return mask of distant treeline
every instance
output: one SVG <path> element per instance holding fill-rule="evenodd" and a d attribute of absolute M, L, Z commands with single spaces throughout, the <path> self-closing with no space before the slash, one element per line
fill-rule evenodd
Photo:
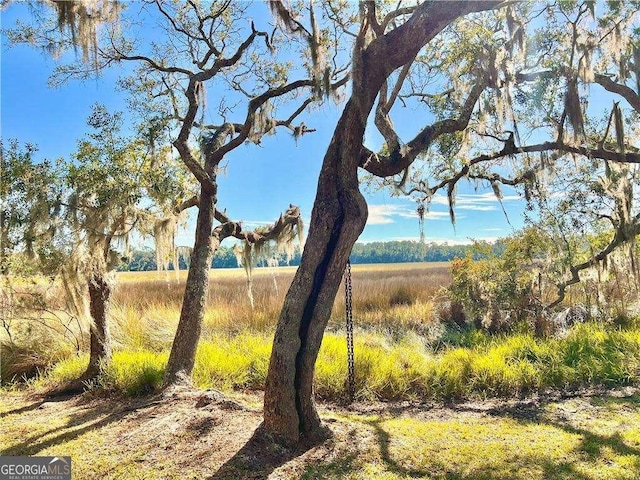
<path fill-rule="evenodd" d="M 481 249 L 470 245 L 445 245 L 433 243 L 422 244 L 415 241 L 389 241 L 385 242 L 356 243 L 351 254 L 351 261 L 355 264 L 425 262 L 446 262 L 458 257 L 464 257 L 469 254 L 476 258 L 486 257 L 486 252 L 491 251 L 499 254 L 504 247 L 499 242 L 492 245 L 484 244 Z M 139 271 L 156 270 L 156 260 L 155 253 L 150 250 L 138 250 L 132 252 L 128 265 L 123 266 L 122 270 Z M 238 267 L 237 259 L 231 247 L 220 247 L 212 263 L 213 268 L 234 268 Z M 300 251 L 296 250 L 295 254 L 288 264 L 296 266 L 300 263 Z M 286 258 L 282 254 L 278 260 L 281 266 L 287 265 Z M 180 269 L 187 269 L 185 259 L 180 258 Z"/>

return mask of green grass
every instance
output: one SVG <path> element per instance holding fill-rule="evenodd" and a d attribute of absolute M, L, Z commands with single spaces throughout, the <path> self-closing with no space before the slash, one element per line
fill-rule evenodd
<path fill-rule="evenodd" d="M 446 328 L 437 317 L 442 307 L 441 288 L 450 281 L 448 267 L 436 264 L 354 266 L 356 394 L 358 399 L 448 399 L 478 397 L 511 397 L 551 388 L 561 389 L 592 385 L 612 386 L 638 383 L 640 375 L 640 328 L 632 325 L 624 329 L 615 326 L 592 323 L 578 326 L 563 339 L 537 339 L 526 333 L 494 335 L 471 329 L 460 331 Z M 283 268 L 274 273 L 270 268 L 257 271 L 254 281 L 256 308 L 252 309 L 246 297 L 246 284 L 240 270 L 211 270 L 211 286 L 193 376 L 195 386 L 225 390 L 262 389 L 265 381 L 274 329 L 283 297 L 295 269 Z M 175 281 L 174 275 L 152 273 L 120 273 L 111 313 L 111 322 L 115 355 L 98 384 L 108 389 L 139 395 L 157 388 L 161 381 L 178 318 L 184 283 Z M 3 379 L 21 378 L 35 371 L 32 364 L 37 361 L 41 385 L 57 384 L 81 375 L 87 357 L 75 355 L 59 332 L 25 325 L 17 333 L 22 342 L 13 352 L 1 341 Z M 322 399 L 339 400 L 346 396 L 346 349 L 343 329 L 344 299 L 338 295 L 316 366 L 316 394 Z M 81 340 L 86 344 L 86 331 Z"/>
<path fill-rule="evenodd" d="M 637 396 L 630 399 L 618 399 L 621 410 L 611 411 L 580 402 L 568 401 L 563 404 L 550 404 L 534 412 L 535 418 L 518 419 L 506 414 L 449 414 L 441 418 L 420 418 L 352 415 L 338 419 L 344 422 L 362 424 L 376 441 L 357 451 L 357 456 L 342 455 L 327 464 L 309 466 L 302 479 L 380 479 L 389 480 L 413 478 L 460 480 L 495 480 L 578 479 L 585 480 L 636 479 L 640 473 L 640 432 L 635 421 L 640 420 Z M 577 414 L 571 422 L 558 416 L 556 410 L 568 410 L 585 409 L 589 414 Z M 606 403 L 610 400 L 597 399 Z"/>
<path fill-rule="evenodd" d="M 408 399 L 456 399 L 494 397 L 512 397 L 546 389 L 568 389 L 591 385 L 614 386 L 640 383 L 640 329 L 621 330 L 595 324 L 576 326 L 564 339 L 536 339 L 527 334 L 505 335 L 493 337 L 477 336 L 472 346 L 448 346 L 434 351 L 418 334 L 407 334 L 399 340 L 377 333 L 356 333 L 355 352 L 356 396 L 361 399 L 403 400 Z M 193 378 L 195 386 L 202 388 L 261 390 L 264 385 L 268 366 L 272 338 L 269 334 L 244 331 L 238 334 L 201 342 L 197 352 Z M 132 395 L 148 393 L 160 386 L 169 351 L 122 350 L 116 352 L 99 382 L 103 387 Z M 327 333 L 324 338 L 316 368 L 316 394 L 323 399 L 338 400 L 346 397 L 346 345 L 344 337 L 337 333 Z M 76 378 L 82 373 L 87 361 L 86 355 L 63 360 L 41 377 L 39 384 L 45 386 Z"/>

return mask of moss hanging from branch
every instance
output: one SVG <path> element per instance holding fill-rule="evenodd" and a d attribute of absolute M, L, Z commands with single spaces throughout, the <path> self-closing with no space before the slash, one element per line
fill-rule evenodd
<path fill-rule="evenodd" d="M 567 90 L 565 96 L 565 102 L 564 106 L 568 121 L 573 131 L 574 140 L 580 140 L 584 138 L 584 120 L 583 113 L 578 91 L 577 81 L 577 77 L 568 78 L 567 85 Z"/>
<path fill-rule="evenodd" d="M 418 216 L 419 224 L 420 238 L 420 242 L 424 249 L 425 243 L 425 233 L 424 229 L 425 221 L 426 208 L 424 202 L 425 201 L 420 200 L 416 211 Z"/>
<path fill-rule="evenodd" d="M 57 21 L 60 32 L 69 31 L 74 48 L 81 47 L 83 61 L 88 64 L 90 60 L 96 65 L 98 58 L 98 45 L 97 36 L 99 27 L 103 23 L 115 24 L 119 21 L 122 5 L 119 0 L 49 0 L 55 8 L 58 16 Z M 53 51 L 54 56 L 61 52 Z"/>
<path fill-rule="evenodd" d="M 153 229 L 153 235 L 155 239 L 156 261 L 156 267 L 158 272 L 163 271 L 168 271 L 170 263 L 173 261 L 174 269 L 178 269 L 178 253 L 175 244 L 175 237 L 177 232 L 177 228 L 179 216 L 172 215 L 167 217 L 156 220 Z"/>
<path fill-rule="evenodd" d="M 262 260 L 266 261 L 275 255 L 284 254 L 288 263 L 294 257 L 296 238 L 301 246 L 303 242 L 303 223 L 299 207 L 290 205 L 289 209 L 272 225 L 257 228 L 251 232 L 241 232 L 239 236 L 243 242 L 234 247 L 234 252 L 239 265 L 244 268 L 247 278 L 248 295 L 253 308 L 254 303 L 252 289 L 252 270 Z"/>

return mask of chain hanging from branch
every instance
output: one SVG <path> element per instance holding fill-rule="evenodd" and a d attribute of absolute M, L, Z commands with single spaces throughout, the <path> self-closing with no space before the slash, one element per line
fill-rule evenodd
<path fill-rule="evenodd" d="M 355 371 L 354 350 L 353 327 L 353 315 L 352 292 L 351 263 L 348 259 L 344 275 L 345 293 L 345 302 L 347 353 L 347 379 L 346 377 L 348 400 L 350 404 L 353 401 L 355 396 Z"/>

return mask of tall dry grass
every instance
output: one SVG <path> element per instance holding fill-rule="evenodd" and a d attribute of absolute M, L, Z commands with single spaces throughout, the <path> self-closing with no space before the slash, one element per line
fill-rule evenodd
<path fill-rule="evenodd" d="M 409 264 L 401 265 L 353 266 L 353 314 L 356 327 L 356 389 L 358 398 L 369 399 L 463 398 L 473 396 L 511 396 L 548 388 L 571 388 L 584 385 L 620 385 L 640 382 L 640 329 L 631 326 L 625 330 L 597 324 L 579 325 L 564 339 L 536 339 L 529 332 L 492 336 L 477 330 L 445 330 L 437 317 L 446 298 L 442 289 L 450 283 L 448 264 Z M 259 389 L 263 387 L 267 371 L 272 335 L 286 291 L 293 277 L 294 268 L 281 268 L 276 270 L 260 269 L 255 273 L 253 285 L 255 304 L 253 309 L 247 296 L 246 281 L 241 270 L 215 270 L 211 272 L 211 283 L 203 329 L 193 374 L 194 384 L 202 388 Z M 153 273 L 120 274 L 114 296 L 111 318 L 116 353 L 99 381 L 100 386 L 134 395 L 150 392 L 161 384 L 170 346 L 179 318 L 185 278 L 184 272 L 179 276 Z M 344 330 L 344 296 L 342 292 L 336 300 L 328 332 L 324 339 L 316 367 L 316 393 L 327 400 L 346 396 L 346 350 Z M 34 383 L 48 386 L 77 377 L 85 368 L 87 356 L 70 354 Z M 65 352 L 42 332 L 38 331 L 38 340 L 52 352 Z"/>
<path fill-rule="evenodd" d="M 429 325 L 436 321 L 438 303 L 444 300 L 442 289 L 450 284 L 449 264 L 431 264 L 354 265 L 352 270 L 353 292 L 353 313 L 356 324 L 362 328 L 388 330 Z M 289 267 L 273 269 L 257 269 L 253 276 L 254 308 L 247 297 L 247 285 L 243 270 L 212 270 L 203 329 L 203 339 L 234 334 L 243 330 L 262 332 L 274 330 L 287 291 L 296 269 Z M 173 273 L 141 272 L 121 274 L 114 296 L 113 317 L 122 334 L 118 339 L 122 344 L 143 338 L 151 330 L 150 346 L 155 349 L 161 346 L 160 336 L 170 342 L 180 314 L 185 278 L 184 271 L 178 280 Z M 340 288 L 329 325 L 330 330 L 340 330 L 344 324 L 345 312 L 344 288 Z"/>
<path fill-rule="evenodd" d="M 395 332 L 410 328 L 427 329 L 437 324 L 438 303 L 444 300 L 443 288 L 450 284 L 449 264 L 391 264 L 387 265 L 355 265 L 352 269 L 353 295 L 353 317 L 358 328 Z M 244 330 L 263 333 L 273 331 L 287 290 L 295 272 L 295 267 L 256 269 L 253 279 L 254 308 L 249 302 L 244 271 L 240 269 L 212 270 L 202 336 L 203 340 L 233 335 Z M 184 271 L 177 279 L 174 273 L 140 272 L 127 272 L 120 275 L 114 297 L 112 317 L 115 324 L 114 335 L 121 346 L 142 347 L 159 350 L 170 344 L 179 317 L 186 276 Z M 345 304 L 344 291 L 342 287 L 336 299 L 329 327 L 331 331 L 342 330 L 345 320 Z"/>

